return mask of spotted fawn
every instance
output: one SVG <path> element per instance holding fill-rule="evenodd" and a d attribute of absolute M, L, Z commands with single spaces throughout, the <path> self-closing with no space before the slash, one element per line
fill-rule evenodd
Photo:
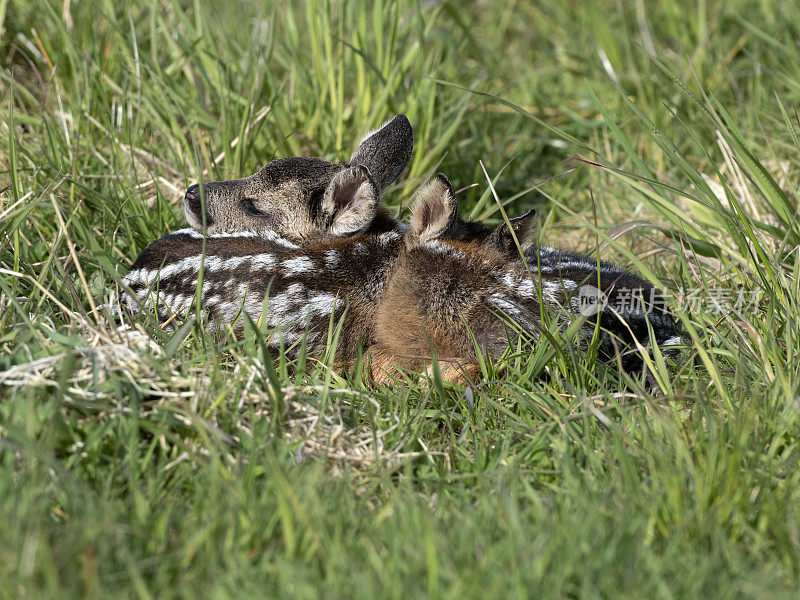
<path fill-rule="evenodd" d="M 365 136 L 346 165 L 305 157 L 284 158 L 270 162 L 254 175 L 240 180 L 205 183 L 201 192 L 196 185 L 188 189 L 183 207 L 191 228 L 175 232 L 147 246 L 124 279 L 129 289 L 120 296 L 120 304 L 133 313 L 145 308 L 156 310 L 161 321 L 168 324 L 190 314 L 197 288 L 202 280 L 200 314 L 206 323 L 217 326 L 232 325 L 241 330 L 245 312 L 252 320 L 266 319 L 267 326 L 277 331 L 270 339 L 270 345 L 292 344 L 306 332 L 311 352 L 321 353 L 331 319 L 347 315 L 340 347 L 351 348 L 370 340 L 374 308 L 390 259 L 398 253 L 401 234 L 407 227 L 389 215 L 379 202 L 383 190 L 397 178 L 410 160 L 413 142 L 412 131 L 406 116 L 398 115 L 378 130 Z M 352 352 L 341 351 L 346 360 Z"/>

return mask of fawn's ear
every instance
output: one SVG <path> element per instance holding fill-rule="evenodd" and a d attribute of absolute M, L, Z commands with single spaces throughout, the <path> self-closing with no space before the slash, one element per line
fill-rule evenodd
<path fill-rule="evenodd" d="M 504 253 L 518 254 L 520 249 L 525 245 L 533 233 L 534 225 L 535 210 L 531 210 L 524 214 L 510 219 L 508 223 L 504 222 L 498 225 L 488 238 L 486 244 Z"/>
<path fill-rule="evenodd" d="M 411 232 L 423 243 L 433 241 L 441 237 L 451 229 L 458 219 L 458 205 L 453 188 L 446 176 L 440 173 L 436 178 L 417 193 L 412 210 L 411 221 Z"/>
<path fill-rule="evenodd" d="M 320 208 L 329 224 L 329 233 L 336 236 L 345 236 L 354 234 L 367 227 L 372 221 L 376 213 L 378 202 L 378 192 L 367 168 L 360 166 L 355 166 L 341 171 L 336 174 L 326 188 Z"/>
<path fill-rule="evenodd" d="M 375 132 L 366 135 L 350 159 L 350 166 L 363 165 L 369 170 L 379 194 L 389 185 L 396 180 L 407 165 L 411 157 L 413 145 L 413 135 L 411 126 L 407 118 L 403 115 L 398 115 Z"/>

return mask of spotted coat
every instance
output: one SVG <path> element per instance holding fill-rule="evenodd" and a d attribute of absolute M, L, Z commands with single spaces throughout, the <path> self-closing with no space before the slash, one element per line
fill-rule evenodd
<path fill-rule="evenodd" d="M 598 318 L 600 322 L 600 357 L 608 360 L 620 355 L 624 369 L 641 369 L 643 356 L 635 350 L 636 341 L 645 346 L 651 344 L 648 322 L 655 333 L 652 342 L 665 349 L 681 342 L 676 323 L 652 285 L 624 269 L 574 253 L 554 248 L 531 246 L 522 254 L 510 255 L 508 249 L 493 243 L 506 226 L 502 225 L 487 238 L 470 240 L 453 239 L 449 232 L 459 220 L 453 189 L 442 174 L 417 199 L 403 247 L 379 301 L 376 325 L 377 347 L 373 348 L 377 366 L 372 372 L 379 379 L 392 373 L 392 365 L 421 370 L 429 364 L 433 353 L 469 372 L 478 367 L 475 343 L 482 352 L 497 356 L 503 352 L 518 332 L 531 339 L 539 339 L 547 322 L 555 322 L 557 330 L 564 330 L 580 318 L 579 346 L 584 348 L 594 334 Z M 588 289 L 607 302 L 605 310 L 586 312 L 580 295 Z M 451 372 L 454 379 L 461 379 L 458 370 Z"/>
<path fill-rule="evenodd" d="M 199 313 L 207 324 L 217 326 L 234 325 L 239 333 L 244 322 L 243 311 L 255 322 L 263 321 L 274 334 L 268 340 L 271 346 L 295 344 L 306 332 L 310 355 L 320 356 L 324 350 L 331 322 L 335 326 L 344 317 L 337 357 L 347 362 L 356 356 L 359 345 L 368 346 L 373 342 L 375 307 L 390 268 L 400 249 L 402 234 L 395 231 L 344 238 L 302 248 L 277 235 L 244 233 L 212 235 L 204 238 L 193 230 L 187 229 L 170 234 L 148 246 L 132 267 L 124 281 L 136 297 L 123 293 L 121 302 L 129 311 L 156 310 L 161 321 L 169 322 L 196 312 L 195 298 L 198 286 L 202 280 Z"/>

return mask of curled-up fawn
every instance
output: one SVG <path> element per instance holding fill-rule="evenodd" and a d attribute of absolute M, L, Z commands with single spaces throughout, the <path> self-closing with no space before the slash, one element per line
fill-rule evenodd
<path fill-rule="evenodd" d="M 204 236 L 191 229 L 174 232 L 148 246 L 137 259 L 124 280 L 133 294 L 123 293 L 120 303 L 133 313 L 143 308 L 155 310 L 161 323 L 172 323 L 175 318 L 186 317 L 198 308 L 205 324 L 216 327 L 232 326 L 240 332 L 247 314 L 255 322 L 263 320 L 274 333 L 267 342 L 272 346 L 295 344 L 306 332 L 307 353 L 312 357 L 320 357 L 324 353 L 331 323 L 342 325 L 335 356 L 337 364 L 346 367 L 356 359 L 361 347 L 367 351 L 375 344 L 375 312 L 386 281 L 403 246 L 404 225 L 383 233 L 371 226 L 372 214 L 352 209 L 361 203 L 361 198 L 350 195 L 341 200 L 339 212 L 353 215 L 352 221 L 360 233 L 331 240 L 320 234 L 321 241 L 300 245 L 272 231 L 245 231 Z M 498 245 L 505 242 L 483 225 L 458 220 L 448 234 L 462 241 L 497 239 Z M 194 306 L 199 296 L 200 306 Z"/>
<path fill-rule="evenodd" d="M 654 343 L 664 347 L 680 343 L 676 324 L 665 308 L 653 305 L 658 296 L 654 287 L 633 274 L 605 262 L 600 263 L 580 255 L 551 248 L 531 246 L 520 256 L 514 236 L 523 245 L 530 227 L 530 214 L 511 221 L 512 237 L 505 223 L 492 232 L 466 240 L 460 236 L 466 225 L 458 216 L 456 196 L 447 178 L 441 174 L 418 194 L 412 213 L 410 229 L 404 235 L 403 246 L 379 302 L 376 317 L 375 345 L 371 348 L 373 376 L 378 382 L 392 376 L 393 366 L 421 370 L 430 364 L 432 352 L 441 360 L 442 379 L 462 382 L 479 371 L 475 345 L 484 353 L 497 356 L 504 351 L 517 332 L 534 339 L 540 338 L 545 312 L 564 329 L 577 319 L 585 320 L 579 331 L 583 347 L 592 338 L 599 314 L 600 326 L 599 356 L 610 360 L 620 349 L 623 367 L 628 370 L 642 367 L 641 353 L 631 349 L 637 340 L 643 346 L 649 345 L 648 320 L 654 332 Z"/>
<path fill-rule="evenodd" d="M 274 328 L 283 325 L 287 339 L 296 339 L 305 326 L 305 316 L 324 314 L 325 326 L 331 314 L 332 298 L 338 298 L 339 309 L 345 306 L 350 275 L 347 260 L 335 267 L 336 258 L 355 251 L 359 262 L 364 248 L 374 243 L 384 244 L 399 236 L 387 236 L 376 241 L 373 236 L 406 230 L 406 226 L 390 216 L 379 200 L 383 190 L 399 176 L 410 160 L 413 143 L 412 127 L 404 115 L 399 115 L 362 140 L 347 165 L 306 157 L 283 158 L 268 163 L 256 174 L 239 180 L 205 183 L 201 191 L 196 184 L 188 190 L 183 204 L 191 228 L 175 232 L 153 243 L 137 258 L 125 280 L 133 294 L 122 292 L 119 304 L 136 313 L 142 306 L 156 308 L 162 321 L 188 313 L 202 272 L 203 285 L 200 296 L 204 314 L 218 324 L 231 323 L 242 307 L 255 319 L 262 314 L 262 304 L 268 290 L 274 295 L 269 321 Z M 350 236 L 368 236 L 362 243 L 337 246 L 336 240 Z M 331 245 L 319 250 L 316 245 L 326 242 Z"/>

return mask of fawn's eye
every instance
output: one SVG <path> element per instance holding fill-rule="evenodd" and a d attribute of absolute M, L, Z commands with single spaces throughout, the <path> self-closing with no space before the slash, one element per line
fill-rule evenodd
<path fill-rule="evenodd" d="M 243 198 L 240 202 L 241 206 L 245 213 L 252 216 L 265 217 L 270 215 L 257 208 L 255 204 L 255 200 L 251 198 Z"/>

